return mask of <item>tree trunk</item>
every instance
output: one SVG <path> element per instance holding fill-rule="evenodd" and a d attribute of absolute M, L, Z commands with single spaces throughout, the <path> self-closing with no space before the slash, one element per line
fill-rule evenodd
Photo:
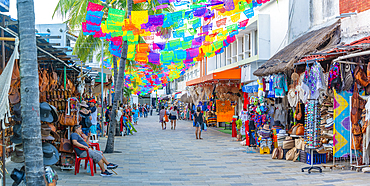
<path fill-rule="evenodd" d="M 117 57 L 115 56 L 113 56 L 114 77 L 114 82 L 115 94 L 117 93 L 116 89 L 117 85 L 118 74 L 117 63 Z M 118 135 L 119 137 L 119 131 L 120 127 L 121 126 L 117 125 L 116 126 L 115 134 L 113 135 L 117 136 Z M 117 99 L 117 101 L 114 97 L 114 101 L 117 102 L 122 98 Z M 113 112 L 117 112 L 117 111 L 112 109 Z"/>
<path fill-rule="evenodd" d="M 115 87 L 115 91 L 114 100 L 118 100 L 119 99 L 121 94 L 122 94 L 122 87 L 124 83 L 125 78 L 124 77 L 125 73 L 125 69 L 127 57 L 128 44 L 126 40 L 123 43 L 122 52 L 117 80 L 117 84 Z M 115 119 L 116 115 L 115 109 L 116 111 L 117 109 L 117 101 L 114 101 L 112 110 L 115 112 L 112 112 L 111 118 L 113 118 L 110 124 L 107 143 L 105 150 L 105 153 L 113 153 L 114 151 L 114 131 L 116 127 L 117 123 Z M 132 0 L 127 0 L 128 12 L 128 16 L 132 15 L 131 14 L 132 8 Z"/>
<path fill-rule="evenodd" d="M 117 57 L 115 56 L 113 56 L 113 62 L 114 76 L 114 82 L 115 88 L 117 83 L 118 72 L 117 69 L 118 71 L 117 66 Z"/>
<path fill-rule="evenodd" d="M 20 55 L 20 67 L 21 89 L 21 102 L 22 124 L 22 135 L 25 160 L 25 169 L 27 185 L 45 185 L 43 176 L 44 174 L 43 157 L 41 137 L 41 127 L 39 113 L 40 113 L 39 104 L 39 80 L 38 71 L 37 54 L 35 30 L 35 25 L 34 0 L 17 0 L 17 6 L 19 23 Z"/>

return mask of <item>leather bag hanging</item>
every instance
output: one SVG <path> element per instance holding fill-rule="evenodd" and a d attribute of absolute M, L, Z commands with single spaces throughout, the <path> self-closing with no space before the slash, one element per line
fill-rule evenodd
<path fill-rule="evenodd" d="M 361 86 L 366 87 L 368 85 L 369 85 L 368 77 L 366 77 L 366 75 L 364 71 L 363 71 L 359 65 L 357 65 L 357 67 L 355 69 L 354 74 L 356 82 L 360 84 Z"/>
<path fill-rule="evenodd" d="M 296 135 L 297 130 L 298 126 L 299 125 L 294 125 L 292 128 L 291 136 L 292 135 Z"/>
<path fill-rule="evenodd" d="M 302 115 L 301 106 L 299 102 L 297 105 L 298 108 L 296 109 L 298 109 L 297 118 L 295 119 L 300 120 L 302 119 Z"/>
<path fill-rule="evenodd" d="M 296 129 L 296 135 L 304 135 L 305 129 L 304 130 L 304 125 L 300 123 L 299 123 Z"/>
<path fill-rule="evenodd" d="M 65 137 L 61 138 L 59 149 L 60 152 L 73 153 L 73 147 L 71 143 L 71 139 L 70 141 L 67 137 L 67 131 L 65 131 L 64 136 Z"/>
<path fill-rule="evenodd" d="M 77 125 L 77 116 L 72 112 L 70 112 L 70 115 L 67 115 L 67 109 L 65 109 L 65 113 L 60 115 L 60 120 L 59 120 L 61 125 L 72 126 Z"/>
<path fill-rule="evenodd" d="M 20 74 L 18 66 L 18 60 L 15 60 L 15 64 L 14 65 L 11 79 L 11 83 L 9 92 L 9 96 L 8 97 L 11 104 L 16 104 L 20 102 L 20 98 L 21 99 L 19 90 L 20 86 Z"/>

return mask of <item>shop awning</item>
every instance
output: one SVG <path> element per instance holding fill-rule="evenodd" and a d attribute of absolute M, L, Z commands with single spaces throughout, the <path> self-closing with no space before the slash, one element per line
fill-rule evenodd
<path fill-rule="evenodd" d="M 164 95 L 160 97 L 159 100 L 170 100 L 171 96 L 172 95 Z"/>
<path fill-rule="evenodd" d="M 181 93 L 183 92 L 179 91 L 181 92 L 176 92 L 172 94 L 172 98 L 176 99 L 180 98 L 182 94 Z"/>
<path fill-rule="evenodd" d="M 212 73 L 202 77 L 188 81 L 187 83 L 186 81 L 186 86 L 190 86 L 205 82 L 216 80 L 240 80 L 241 76 L 241 69 L 239 68 L 233 68 L 235 69 L 224 70 L 226 71 Z"/>
<path fill-rule="evenodd" d="M 253 74 L 256 76 L 265 76 L 278 73 L 287 71 L 293 69 L 295 63 L 303 57 L 319 50 L 322 50 L 326 48 L 330 48 L 339 44 L 340 40 L 340 20 L 331 25 L 317 30 L 311 31 L 298 38 L 277 53 L 272 57 L 265 63 L 258 68 Z"/>

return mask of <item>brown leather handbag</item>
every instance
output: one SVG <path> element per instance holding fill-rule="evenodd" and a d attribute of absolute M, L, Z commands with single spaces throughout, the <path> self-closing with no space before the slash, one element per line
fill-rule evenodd
<path fill-rule="evenodd" d="M 296 135 L 304 135 L 305 129 L 304 130 L 304 125 L 300 123 L 299 123 L 297 128 L 296 131 Z"/>
<path fill-rule="evenodd" d="M 298 125 L 294 125 L 292 128 L 291 134 L 289 135 L 298 135 L 296 134 L 297 132 Z"/>
<path fill-rule="evenodd" d="M 62 113 L 60 119 L 60 123 L 61 125 L 72 126 L 77 125 L 77 115 L 75 115 L 72 111 L 69 116 L 68 114 L 67 116 L 67 109 L 65 109 L 65 113 L 63 115 Z"/>
<path fill-rule="evenodd" d="M 14 65 L 11 79 L 11 83 L 9 92 L 9 96 L 8 97 L 11 104 L 16 104 L 20 102 L 21 96 L 19 91 L 20 85 L 20 74 L 18 66 L 18 60 L 16 60 Z"/>
<path fill-rule="evenodd" d="M 60 147 L 59 145 L 59 150 L 60 152 L 73 153 L 73 147 L 71 143 L 71 139 L 70 141 L 67 137 L 67 131 L 65 131 L 64 136 L 65 137 L 61 138 Z"/>
<path fill-rule="evenodd" d="M 366 77 L 366 75 L 364 71 L 363 71 L 359 65 L 358 64 L 356 68 L 355 69 L 354 74 L 357 84 L 358 82 L 361 86 L 366 87 L 368 85 L 369 85 L 370 82 L 368 81 L 368 77 Z"/>
<path fill-rule="evenodd" d="M 351 120 L 352 124 L 356 124 L 359 120 L 361 116 L 361 112 L 359 110 L 360 104 L 361 98 L 360 100 L 357 84 L 356 82 L 354 87 L 353 94 L 351 101 L 352 101 L 351 116 Z"/>
<path fill-rule="evenodd" d="M 296 109 L 298 109 L 297 118 L 295 119 L 300 120 L 301 120 L 302 116 L 301 106 L 299 102 L 297 105 L 298 108 Z"/>

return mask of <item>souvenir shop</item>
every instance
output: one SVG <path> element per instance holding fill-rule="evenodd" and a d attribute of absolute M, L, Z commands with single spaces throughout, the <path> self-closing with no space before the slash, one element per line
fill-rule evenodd
<path fill-rule="evenodd" d="M 339 26 L 337 23 L 319 30 L 314 31 L 300 37 L 278 53 L 253 73 L 258 77 L 257 82 L 258 86 L 251 90 L 247 90 L 244 92 L 254 92 L 257 88 L 257 92 L 247 98 L 244 103 L 244 112 L 242 112 L 241 118 L 245 124 L 246 140 L 241 144 L 253 147 L 258 147 L 261 154 L 272 154 L 272 159 L 282 159 L 303 162 L 312 165 L 306 168 L 309 172 L 313 169 L 318 169 L 321 173 L 321 168 L 312 166 L 315 164 L 324 164 L 328 161 L 333 160 L 333 151 L 335 144 L 333 129 L 336 122 L 334 112 L 334 104 L 339 103 L 334 99 L 337 93 L 336 86 L 344 88 L 344 84 L 338 82 L 341 78 L 340 74 L 348 73 L 348 76 L 353 74 L 348 71 L 338 70 L 343 68 L 337 63 L 333 62 L 335 58 L 344 54 L 338 52 L 339 36 L 338 32 Z M 345 89 L 350 91 L 355 84 L 349 82 Z M 311 54 L 320 48 L 323 55 Z M 292 58 L 288 53 L 294 52 L 298 58 Z M 319 39 L 323 42 L 313 42 Z M 304 43 L 315 43 L 311 45 L 304 44 Z M 326 54 L 329 50 L 333 54 Z M 327 44 L 323 47 L 323 43 Z"/>
<path fill-rule="evenodd" d="M 76 125 L 78 121 L 79 102 L 86 97 L 85 92 L 85 81 L 87 85 L 92 81 L 80 68 L 69 64 L 73 64 L 72 56 L 66 54 L 67 49 L 55 48 L 50 45 L 43 37 L 37 37 L 38 50 L 40 111 L 41 130 L 43 157 L 48 182 L 51 184 L 56 182 L 55 171 L 49 167 L 52 165 L 60 166 L 61 169 L 74 169 L 75 158 L 69 137 L 70 135 L 70 126 Z M 9 93 L 3 92 L 0 94 L 9 94 L 3 99 L 8 99 L 10 115 L 2 112 L 7 117 L 0 116 L 2 122 L 1 129 L 1 138 L 2 148 L 0 148 L 1 163 L 2 167 L 1 172 L 2 183 L 8 182 L 21 183 L 25 173 L 23 163 L 25 159 L 23 151 L 22 138 L 22 127 L 21 104 L 19 60 L 14 57 L 18 52 L 18 44 L 14 40 L 6 45 L 5 68 L 1 69 L 0 79 L 4 79 L 4 83 L 8 77 L 10 84 Z M 18 167 L 13 170 L 7 170 L 6 163 L 10 162 L 17 163 Z M 13 180 L 6 180 L 5 173 L 10 173 Z M 15 34 L 17 29 L 17 25 L 12 25 L 11 29 Z M 14 34 L 9 34 L 7 30 L 5 37 L 14 38 Z M 0 110 L 6 111 L 6 104 L 2 104 Z M 55 56 L 63 56 L 63 58 L 59 58 Z M 7 84 L 2 84 L 4 88 Z"/>
<path fill-rule="evenodd" d="M 205 113 L 206 121 L 207 125 L 216 127 L 223 126 L 227 123 L 231 123 L 234 115 L 239 112 L 238 106 L 240 106 L 242 93 L 239 81 L 219 81 L 215 83 L 208 83 L 200 84 L 193 86 L 189 87 L 189 92 L 191 95 L 194 110 L 196 106 L 200 106 Z"/>

